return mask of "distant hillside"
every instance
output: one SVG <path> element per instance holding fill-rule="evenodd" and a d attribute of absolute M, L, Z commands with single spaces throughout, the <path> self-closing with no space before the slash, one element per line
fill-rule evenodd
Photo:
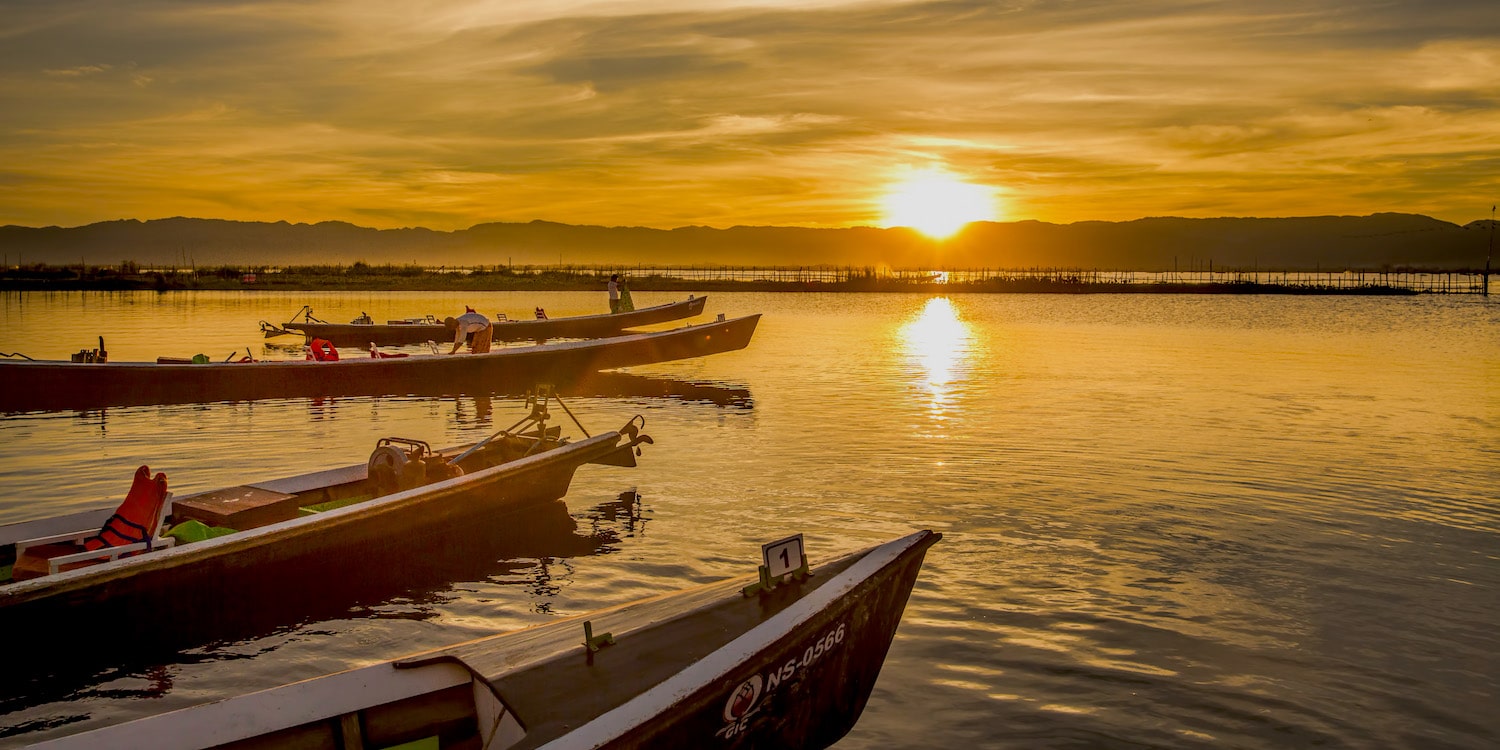
<path fill-rule="evenodd" d="M 1419 268 L 1455 270 L 1483 268 L 1490 235 L 1488 220 L 1461 226 L 1418 215 L 1378 214 L 1362 217 L 1241 218 L 1148 218 L 1126 222 L 1083 222 L 1061 225 L 1038 222 L 976 223 L 951 240 L 939 244 L 907 229 L 754 227 L 658 229 L 569 225 L 545 222 L 484 224 L 452 232 L 414 228 L 380 230 L 339 222 L 312 224 L 264 223 L 184 218 L 110 221 L 73 228 L 0 226 L 0 251 L 8 264 L 66 264 L 115 265 L 128 260 L 143 264 L 237 265 L 391 264 L 452 265 L 618 265 L 624 267 L 664 264 L 889 266 L 897 268 L 946 267 L 1032 268 L 1045 267 L 1151 270 L 1202 268 L 1341 269 Z"/>

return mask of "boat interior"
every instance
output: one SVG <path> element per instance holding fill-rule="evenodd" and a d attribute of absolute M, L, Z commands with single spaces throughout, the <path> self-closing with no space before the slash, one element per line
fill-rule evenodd
<path fill-rule="evenodd" d="M 126 519 L 135 528 L 152 528 L 157 532 L 141 542 L 94 548 L 104 525 L 121 516 L 126 504 L 0 527 L 0 585 L 45 576 L 244 531 L 357 504 L 501 465 L 563 445 L 560 428 L 529 420 L 533 429 L 517 431 L 515 426 L 476 444 L 437 451 L 421 440 L 392 437 L 380 438 L 366 463 L 279 479 L 216 489 L 173 499 L 170 492 L 151 517 Z"/>
<path fill-rule="evenodd" d="M 394 749 L 409 750 L 506 750 L 525 740 L 526 732 L 506 706 L 484 682 L 457 663 L 436 664 L 417 669 L 396 669 L 386 662 L 249 697 L 239 709 L 264 716 L 298 712 L 298 706 L 322 707 L 344 705 L 350 710 L 247 737 L 236 738 L 217 747 L 249 750 L 294 748 L 312 750 Z M 357 706 L 348 704 L 373 700 L 383 701 L 376 705 Z"/>

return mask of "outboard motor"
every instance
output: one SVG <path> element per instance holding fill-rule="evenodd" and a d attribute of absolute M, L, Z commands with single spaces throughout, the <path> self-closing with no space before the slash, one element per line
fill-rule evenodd
<path fill-rule="evenodd" d="M 380 438 L 367 464 L 367 475 L 380 495 L 412 489 L 426 484 L 463 475 L 463 471 L 459 466 L 448 463 L 447 457 L 433 451 L 425 441 L 394 437 Z"/>

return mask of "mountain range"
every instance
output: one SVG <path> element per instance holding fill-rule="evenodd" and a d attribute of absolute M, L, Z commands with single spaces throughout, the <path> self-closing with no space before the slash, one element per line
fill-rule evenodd
<path fill-rule="evenodd" d="M 1061 225 L 1035 221 L 973 223 L 950 239 L 938 242 L 907 228 L 809 228 L 764 226 L 653 228 L 574 225 L 546 222 L 488 223 L 450 232 L 422 228 L 376 229 L 340 222 L 297 224 L 186 218 L 106 221 L 77 227 L 0 226 L 0 251 L 7 265 L 117 265 L 127 261 L 145 265 L 237 266 L 382 264 L 437 266 L 516 265 L 578 265 L 634 267 L 660 265 L 787 266 L 888 266 L 894 268 L 1063 268 L 1159 271 L 1175 269 L 1393 269 L 1459 270 L 1484 268 L 1493 240 L 1492 220 L 1459 225 L 1420 215 L 1383 213 L 1374 215 L 1277 218 L 1190 218 L 1156 217 L 1120 222 L 1087 221 Z"/>

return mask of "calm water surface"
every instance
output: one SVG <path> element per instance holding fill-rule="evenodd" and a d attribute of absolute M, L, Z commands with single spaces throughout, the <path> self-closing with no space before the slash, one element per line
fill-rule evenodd
<path fill-rule="evenodd" d="M 0 695 L 0 745 L 19 744 L 347 668 L 753 570 L 761 542 L 803 531 L 812 557 L 829 557 L 921 527 L 940 530 L 870 704 L 841 749 L 959 747 L 1497 747 L 1500 739 L 1500 303 L 1476 298 L 1299 298 L 1209 296 L 714 294 L 709 314 L 766 313 L 746 351 L 631 371 L 663 380 L 667 397 L 574 397 L 567 403 L 591 431 L 614 428 L 639 412 L 654 439 L 637 468 L 583 467 L 548 532 L 455 580 L 427 581 L 140 665 L 69 665 L 69 677 L 28 695 Z M 46 516 L 122 494 L 137 464 L 166 472 L 178 494 L 364 460 L 379 436 L 402 434 L 445 446 L 488 434 L 525 416 L 517 398 L 293 400 L 0 416 L 0 523 Z M 293 293 L 0 294 L 0 350 L 56 359 L 105 339 L 114 361 L 206 353 L 217 360 L 248 347 L 258 356 L 301 356 L 265 347 L 255 323 L 281 320 L 306 302 L 327 321 L 455 312 L 466 304 L 514 316 L 542 304 L 555 316 L 598 311 L 604 294 Z M 613 501 L 631 487 L 643 498 L 635 510 Z M 678 298 L 639 292 L 638 306 Z"/>

